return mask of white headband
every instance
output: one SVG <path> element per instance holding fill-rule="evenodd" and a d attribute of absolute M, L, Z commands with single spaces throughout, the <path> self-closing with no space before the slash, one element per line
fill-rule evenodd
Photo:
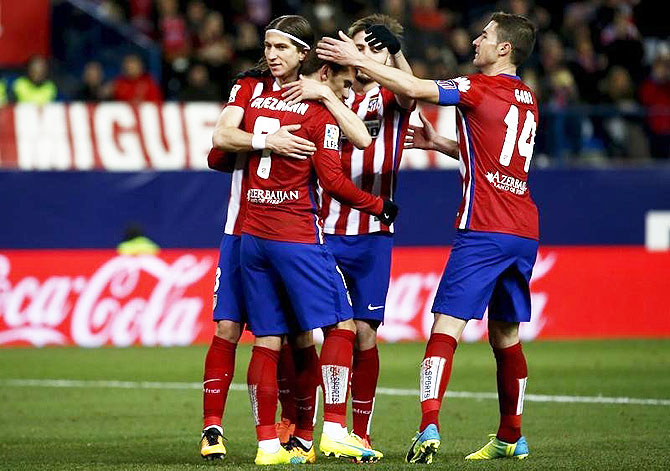
<path fill-rule="evenodd" d="M 304 46 L 305 49 L 309 50 L 311 49 L 310 45 L 305 42 L 302 40 L 290 34 L 285 32 L 278 29 L 269 29 L 265 31 L 267 32 L 265 33 L 276 33 L 288 38 L 301 45 Z"/>

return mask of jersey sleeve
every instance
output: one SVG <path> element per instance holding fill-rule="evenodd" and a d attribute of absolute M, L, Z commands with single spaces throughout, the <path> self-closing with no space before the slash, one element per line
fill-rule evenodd
<path fill-rule="evenodd" d="M 464 108 L 470 108 L 478 106 L 482 100 L 485 93 L 485 89 L 478 75 L 469 75 L 447 80 L 436 81 L 440 93 L 439 100 L 439 105 L 457 105 Z"/>
<path fill-rule="evenodd" d="M 381 88 L 380 92 L 382 99 L 384 110 L 394 110 L 405 111 L 410 112 L 416 110 L 416 100 L 412 100 L 412 106 L 406 109 L 399 104 L 396 99 L 396 95 L 391 91 L 385 88 Z"/>
<path fill-rule="evenodd" d="M 226 173 L 232 173 L 235 169 L 237 154 L 235 153 L 229 153 L 215 148 L 211 148 L 207 158 L 209 168 Z"/>
<path fill-rule="evenodd" d="M 237 80 L 231 89 L 227 105 L 225 106 L 237 106 L 242 108 L 246 108 L 252 96 L 255 87 L 258 82 L 256 79 L 249 77 L 245 77 Z"/>
<path fill-rule="evenodd" d="M 312 158 L 315 170 L 322 189 L 340 202 L 346 205 L 373 215 L 381 214 L 383 207 L 383 200 L 379 197 L 366 192 L 358 188 L 344 173 L 342 169 L 339 151 L 339 144 L 340 130 L 331 114 L 324 108 L 319 113 L 319 117 L 315 114 L 312 118 L 314 123 L 310 130 L 310 138 L 318 148 Z"/>

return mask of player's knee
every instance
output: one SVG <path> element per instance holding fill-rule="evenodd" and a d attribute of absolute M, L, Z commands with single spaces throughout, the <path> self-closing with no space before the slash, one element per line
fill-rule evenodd
<path fill-rule="evenodd" d="M 289 338 L 289 341 L 294 348 L 301 349 L 311 347 L 314 343 L 313 337 L 313 333 L 310 329 L 310 331 L 302 332 L 296 335 Z"/>
<path fill-rule="evenodd" d="M 356 325 L 353 319 L 349 319 L 342 321 L 338 322 L 335 326 L 335 328 L 340 329 L 347 330 L 351 331 L 355 333 L 356 331 Z"/>
<path fill-rule="evenodd" d="M 374 348 L 376 345 L 378 322 L 370 322 L 362 320 L 355 320 L 356 330 L 356 349 L 362 351 Z"/>
<path fill-rule="evenodd" d="M 233 321 L 223 320 L 217 322 L 216 332 L 215 335 L 229 342 L 234 343 L 238 343 L 241 336 L 242 331 L 241 324 Z"/>
<path fill-rule="evenodd" d="M 520 341 L 519 336 L 519 323 L 507 322 L 492 320 L 490 319 L 488 324 L 489 334 L 489 343 L 494 348 L 506 348 L 516 344 Z"/>

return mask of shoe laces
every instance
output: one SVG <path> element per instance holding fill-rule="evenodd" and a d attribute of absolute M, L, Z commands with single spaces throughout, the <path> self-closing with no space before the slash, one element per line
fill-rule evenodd
<path fill-rule="evenodd" d="M 309 452 L 309 449 L 305 448 L 303 444 L 295 436 L 291 436 L 288 441 L 284 446 L 284 448 L 288 451 L 290 451 L 296 448 L 301 451 L 305 452 L 305 453 Z"/>
<path fill-rule="evenodd" d="M 212 427 L 212 428 L 207 429 L 204 434 L 204 436 L 207 440 L 207 441 L 210 446 L 215 445 L 218 443 L 219 437 L 224 438 L 221 434 L 217 429 Z"/>

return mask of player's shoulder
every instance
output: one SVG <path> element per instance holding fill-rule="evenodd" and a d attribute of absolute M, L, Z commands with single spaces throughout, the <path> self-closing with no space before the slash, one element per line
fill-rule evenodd
<path fill-rule="evenodd" d="M 304 116 L 309 119 L 311 124 L 312 120 L 314 120 L 314 125 L 324 121 L 328 122 L 333 121 L 334 123 L 335 118 L 325 105 L 321 102 L 313 100 L 307 100 L 302 103 L 309 105 Z"/>

